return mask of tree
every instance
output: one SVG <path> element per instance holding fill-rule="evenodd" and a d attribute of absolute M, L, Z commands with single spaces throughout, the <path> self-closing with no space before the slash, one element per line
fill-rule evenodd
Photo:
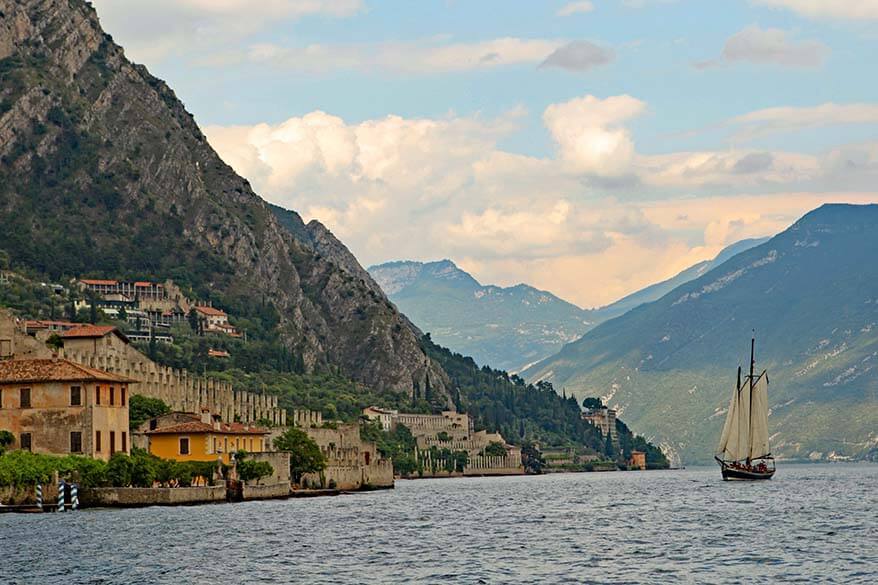
<path fill-rule="evenodd" d="M 600 398 L 588 397 L 584 399 L 582 404 L 585 409 L 592 410 L 603 408 L 603 404 Z"/>
<path fill-rule="evenodd" d="M 302 430 L 291 427 L 273 442 L 275 448 L 280 451 L 290 452 L 290 474 L 294 483 L 298 484 L 304 474 L 321 472 L 327 465 L 318 445 Z"/>
<path fill-rule="evenodd" d="M 128 317 L 126 309 L 124 307 L 120 307 L 118 311 L 118 313 L 117 317 L 119 321 L 127 322 Z"/>
<path fill-rule="evenodd" d="M 155 417 L 170 413 L 171 411 L 170 407 L 160 399 L 156 398 L 151 398 L 135 394 L 129 398 L 129 424 L 131 430 L 135 430 L 144 422 Z"/>
<path fill-rule="evenodd" d="M 6 448 L 15 443 L 15 436 L 10 431 L 4 430 L 0 430 L 0 455 L 2 455 Z"/>
<path fill-rule="evenodd" d="M 484 454 L 487 456 L 498 457 L 506 457 L 506 450 L 504 444 L 500 442 L 496 441 L 492 441 L 484 450 Z"/>
<path fill-rule="evenodd" d="M 249 481 L 256 480 L 257 484 L 261 478 L 270 476 L 274 473 L 274 469 L 268 461 L 256 461 L 244 458 L 245 459 L 238 459 L 237 468 L 238 476 L 241 481 Z"/>
<path fill-rule="evenodd" d="M 191 308 L 188 314 L 188 320 L 190 327 L 194 333 L 199 333 L 199 318 L 198 313 L 195 308 Z"/>
<path fill-rule="evenodd" d="M 522 462 L 525 468 L 525 472 L 529 474 L 541 474 L 545 463 L 541 453 L 534 444 L 529 442 L 522 446 Z"/>

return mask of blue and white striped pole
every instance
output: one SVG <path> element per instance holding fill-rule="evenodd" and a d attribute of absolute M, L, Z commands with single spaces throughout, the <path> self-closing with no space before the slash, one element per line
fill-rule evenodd
<path fill-rule="evenodd" d="M 43 501 L 42 486 L 38 483 L 36 486 L 36 503 L 39 510 L 43 511 Z"/>
<path fill-rule="evenodd" d="M 65 512 L 65 484 L 64 480 L 61 480 L 58 485 L 59 491 L 58 489 L 57 511 L 61 512 Z"/>
<path fill-rule="evenodd" d="M 78 494 L 78 484 L 71 484 L 71 510 L 77 510 L 79 505 Z"/>

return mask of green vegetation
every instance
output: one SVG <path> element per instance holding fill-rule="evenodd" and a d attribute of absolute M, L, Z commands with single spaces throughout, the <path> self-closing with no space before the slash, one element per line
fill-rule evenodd
<path fill-rule="evenodd" d="M 379 452 L 385 457 L 392 458 L 394 473 L 403 477 L 409 477 L 417 473 L 423 474 L 423 469 L 415 457 L 416 441 L 408 428 L 403 424 L 396 425 L 390 432 L 384 432 L 379 422 L 363 420 L 360 429 L 360 436 L 363 441 L 374 442 Z"/>
<path fill-rule="evenodd" d="M 84 487 L 152 487 L 155 481 L 164 486 L 190 486 L 194 477 L 202 477 L 212 484 L 216 464 L 212 462 L 180 462 L 159 458 L 139 449 L 133 449 L 131 456 L 121 453 L 114 454 L 109 462 L 82 456 L 58 456 L 37 454 L 26 451 L 11 451 L 0 455 L 0 486 L 28 486 L 51 481 L 56 470 L 60 477 Z"/>
<path fill-rule="evenodd" d="M 502 457 L 506 455 L 506 450 L 504 444 L 500 442 L 492 441 L 484 450 L 484 455 L 491 457 Z"/>
<path fill-rule="evenodd" d="M 236 455 L 236 461 L 238 478 L 242 481 L 255 481 L 258 483 L 263 478 L 273 475 L 275 470 L 269 462 L 265 461 L 257 461 L 247 458 L 249 454 L 245 451 L 238 451 Z"/>
<path fill-rule="evenodd" d="M 317 444 L 303 431 L 297 428 L 289 428 L 273 442 L 276 450 L 290 452 L 290 474 L 294 484 L 299 484 L 304 474 L 322 472 L 326 466 L 325 459 Z"/>
<path fill-rule="evenodd" d="M 14 444 L 15 440 L 14 434 L 9 431 L 5 430 L 0 430 L 0 455 L 3 455 L 6 449 Z"/>
<path fill-rule="evenodd" d="M 132 431 L 136 429 L 147 420 L 159 416 L 170 413 L 171 411 L 170 407 L 160 399 L 156 398 L 151 398 L 135 394 L 131 394 L 129 401 L 129 426 Z"/>

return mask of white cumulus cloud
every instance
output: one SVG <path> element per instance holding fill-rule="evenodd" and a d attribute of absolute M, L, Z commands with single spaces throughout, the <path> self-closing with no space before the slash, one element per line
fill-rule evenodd
<path fill-rule="evenodd" d="M 777 8 L 783 8 L 791 10 L 806 17 L 816 19 L 863 20 L 873 20 L 878 19 L 878 0 L 750 0 L 754 3 Z"/>

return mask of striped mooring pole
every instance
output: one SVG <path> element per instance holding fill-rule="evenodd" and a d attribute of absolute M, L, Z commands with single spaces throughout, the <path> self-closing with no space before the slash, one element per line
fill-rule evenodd
<path fill-rule="evenodd" d="M 65 512 L 65 484 L 64 480 L 61 480 L 58 485 L 58 490 L 57 511 L 61 512 Z"/>
<path fill-rule="evenodd" d="M 43 510 L 43 499 L 42 486 L 38 483 L 35 488 L 36 502 L 37 506 L 39 510 Z"/>
<path fill-rule="evenodd" d="M 79 505 L 78 492 L 78 484 L 71 484 L 71 510 L 77 510 Z"/>

